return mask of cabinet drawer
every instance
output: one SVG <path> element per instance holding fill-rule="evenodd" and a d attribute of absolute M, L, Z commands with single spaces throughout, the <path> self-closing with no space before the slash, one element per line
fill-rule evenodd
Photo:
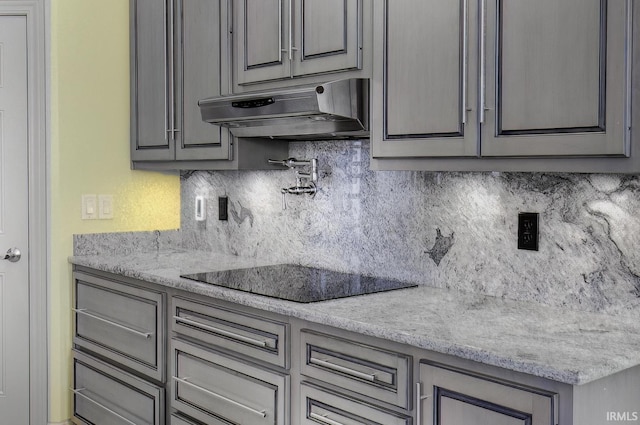
<path fill-rule="evenodd" d="M 285 368 L 289 367 L 288 339 L 289 331 L 289 325 L 287 324 L 213 305 L 204 304 L 174 296 L 172 304 L 172 312 L 173 316 L 172 325 L 173 331 L 235 352 L 244 357 L 246 356 Z"/>
<path fill-rule="evenodd" d="M 473 420 L 481 422 L 520 425 L 556 425 L 558 421 L 558 411 L 557 394 L 542 390 L 522 386 L 515 383 L 499 381 L 486 376 L 481 376 L 435 364 L 420 363 L 420 380 L 416 397 L 420 399 L 417 410 L 418 422 L 427 425 L 437 425 L 449 423 L 467 423 Z"/>
<path fill-rule="evenodd" d="M 174 338 L 172 342 L 172 362 L 171 403 L 172 407 L 207 424 L 278 425 L 288 425 L 289 377 L 254 366 L 222 355 L 218 353 Z"/>
<path fill-rule="evenodd" d="M 301 373 L 306 376 L 322 380 L 344 388 L 406 409 L 410 409 L 410 385 L 409 380 L 411 365 L 411 357 L 403 354 L 385 350 L 379 348 L 309 331 L 301 331 L 302 360 Z"/>
<path fill-rule="evenodd" d="M 80 272 L 75 272 L 75 324 L 74 343 L 89 350 L 157 380 L 164 381 L 165 332 L 164 331 L 165 315 L 164 310 L 165 294 L 85 274 Z"/>
<path fill-rule="evenodd" d="M 332 393 L 308 384 L 302 383 L 301 388 L 301 397 L 303 405 L 300 421 L 301 424 L 315 425 L 319 424 L 328 425 L 358 425 L 365 424 L 388 425 L 411 425 L 410 417 L 379 409 L 372 406 L 339 394 Z"/>
<path fill-rule="evenodd" d="M 73 400 L 74 418 L 86 424 L 100 425 L 104 424 L 143 425 L 164 425 L 164 390 L 111 366 L 88 355 L 75 351 L 73 368 L 74 372 Z"/>

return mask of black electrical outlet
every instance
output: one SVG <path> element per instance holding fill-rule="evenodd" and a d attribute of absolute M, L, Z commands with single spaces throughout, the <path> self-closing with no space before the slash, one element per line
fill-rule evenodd
<path fill-rule="evenodd" d="M 220 221 L 227 221 L 228 219 L 228 197 L 224 196 L 225 197 L 218 197 L 218 204 L 219 208 L 218 215 Z"/>
<path fill-rule="evenodd" d="M 539 229 L 539 213 L 519 213 L 518 220 L 518 249 L 538 251 Z"/>

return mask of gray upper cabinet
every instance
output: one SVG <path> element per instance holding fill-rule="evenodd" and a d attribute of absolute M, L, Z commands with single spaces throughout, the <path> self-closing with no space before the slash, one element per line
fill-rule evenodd
<path fill-rule="evenodd" d="M 565 156 L 576 155 L 629 156 L 629 135 L 625 116 L 628 110 L 626 77 L 628 60 L 626 54 L 627 11 L 625 0 L 544 0 L 534 2 L 516 1 L 488 1 L 486 8 L 486 42 L 482 43 L 485 60 L 479 65 L 486 70 L 486 77 L 481 69 L 481 76 L 486 78 L 485 89 L 481 92 L 486 98 L 486 110 L 482 131 L 482 156 Z"/>
<path fill-rule="evenodd" d="M 374 9 L 377 30 L 374 35 L 375 54 L 372 123 L 372 151 L 374 157 L 449 156 L 477 156 L 479 152 L 476 106 L 477 98 L 477 79 L 471 76 L 478 60 L 476 50 L 470 47 L 477 45 L 477 36 L 469 31 L 469 23 L 477 19 L 477 7 L 470 1 L 459 2 L 447 0 L 407 0 L 400 2 L 376 2 Z"/>
<path fill-rule="evenodd" d="M 133 160 L 142 159 L 155 160 L 174 159 L 175 142 L 170 131 L 170 109 L 169 100 L 172 90 L 172 81 L 169 81 L 167 38 L 167 4 L 152 0 L 132 0 L 130 4 L 131 38 L 131 142 L 132 146 L 131 155 Z"/>
<path fill-rule="evenodd" d="M 374 4 L 375 23 L 372 104 L 372 158 L 442 158 L 441 169 L 477 169 L 473 164 L 484 163 L 499 164 L 490 160 L 469 160 L 475 157 L 558 157 L 624 157 L 630 154 L 631 52 L 631 2 L 624 0 L 548 0 L 533 2 L 497 0 L 412 0 L 400 2 L 381 1 Z M 452 162 L 451 158 L 468 158 L 464 161 Z M 434 161 L 425 168 L 434 169 Z M 492 166 L 496 171 L 504 167 Z"/>
<path fill-rule="evenodd" d="M 342 71 L 357 70 L 362 68 L 363 23 L 363 9 L 362 0 L 263 0 L 259 2 L 244 0 L 233 0 L 233 44 L 232 52 L 234 68 L 233 78 L 236 86 L 240 86 L 276 80 Z"/>
<path fill-rule="evenodd" d="M 235 0 L 233 4 L 235 21 L 234 56 L 236 63 L 236 80 L 238 84 L 245 84 L 284 78 L 289 76 L 290 70 L 285 46 L 287 42 L 285 39 L 289 31 L 289 25 L 287 0 L 263 0 L 259 1 Z"/>
<path fill-rule="evenodd" d="M 199 99 L 220 94 L 220 44 L 221 10 L 219 1 L 199 0 L 169 0 L 162 2 L 155 0 L 131 0 L 131 156 L 133 161 L 212 160 L 231 158 L 230 139 L 219 127 L 202 122 L 197 104 Z"/>

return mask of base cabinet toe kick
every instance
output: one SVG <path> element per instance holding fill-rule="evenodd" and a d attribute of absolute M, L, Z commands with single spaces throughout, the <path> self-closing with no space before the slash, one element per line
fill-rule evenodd
<path fill-rule="evenodd" d="M 602 425 L 624 417 L 632 419 L 640 415 L 640 366 L 582 385 L 571 385 L 335 328 L 92 269 L 74 266 L 74 289 L 73 385 L 70 389 L 73 401 L 73 422 L 82 425 L 355 425 Z"/>

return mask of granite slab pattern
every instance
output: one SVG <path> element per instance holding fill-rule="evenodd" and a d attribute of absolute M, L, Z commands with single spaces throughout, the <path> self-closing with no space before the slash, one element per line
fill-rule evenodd
<path fill-rule="evenodd" d="M 307 304 L 279 300 L 180 278 L 180 274 L 282 264 L 287 261 L 261 260 L 211 252 L 174 249 L 166 249 L 154 252 L 134 252 L 127 255 L 81 255 L 70 257 L 71 263 L 248 306 L 362 334 L 377 337 L 569 384 L 584 384 L 640 364 L 640 321 L 637 314 L 615 316 L 556 308 L 532 302 L 514 301 L 479 294 L 454 291 L 426 286 Z"/>

